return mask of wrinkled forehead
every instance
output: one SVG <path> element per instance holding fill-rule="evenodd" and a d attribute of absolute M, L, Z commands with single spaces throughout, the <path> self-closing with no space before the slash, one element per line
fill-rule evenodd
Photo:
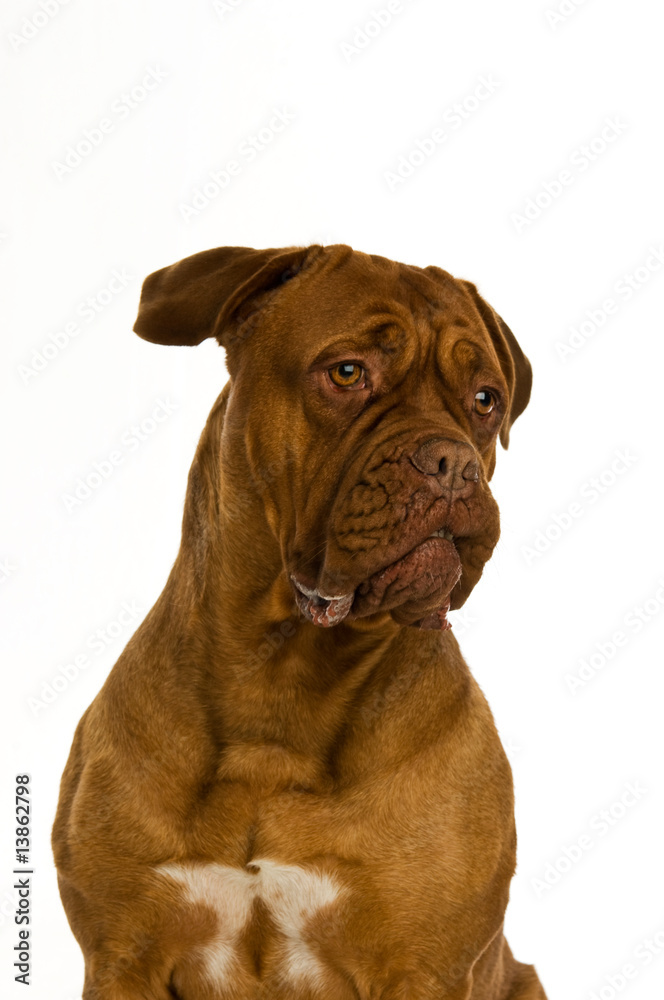
<path fill-rule="evenodd" d="M 500 367 L 491 339 L 472 299 L 462 283 L 438 268 L 422 269 L 354 251 L 336 257 L 332 254 L 310 273 L 284 286 L 268 319 L 271 331 L 278 330 L 284 335 L 260 337 L 259 350 L 276 349 L 285 361 L 311 364 L 328 350 L 348 351 L 350 355 L 379 350 L 405 366 L 427 355 L 436 358 L 441 366 L 462 365 L 465 370 Z"/>

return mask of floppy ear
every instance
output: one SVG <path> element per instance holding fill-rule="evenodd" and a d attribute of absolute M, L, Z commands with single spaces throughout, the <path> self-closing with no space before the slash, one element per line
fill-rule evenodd
<path fill-rule="evenodd" d="M 500 430 L 500 439 L 504 448 L 508 448 L 510 428 L 519 415 L 524 411 L 530 398 L 532 383 L 532 371 L 530 363 L 522 351 L 513 333 L 504 321 L 480 295 L 473 283 L 466 281 L 461 281 L 472 297 L 492 340 L 504 375 L 509 386 L 510 396 L 509 411 Z"/>
<path fill-rule="evenodd" d="M 240 247 L 224 247 L 201 252 L 151 274 L 143 282 L 138 315 L 133 329 L 140 337 L 151 342 L 166 345 L 197 345 L 207 338 L 215 336 L 221 345 L 226 346 L 234 320 L 246 320 L 250 309 L 245 308 L 243 316 L 238 315 L 255 295 L 277 288 L 300 271 L 309 255 L 323 248 L 317 246 L 312 247 L 258 250 Z"/>

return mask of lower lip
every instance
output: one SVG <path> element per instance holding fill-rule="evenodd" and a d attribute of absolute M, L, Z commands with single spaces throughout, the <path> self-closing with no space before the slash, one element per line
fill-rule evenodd
<path fill-rule="evenodd" d="M 450 540 L 435 535 L 426 539 L 399 559 L 373 574 L 359 586 L 354 593 L 332 600 L 324 600 L 316 595 L 307 595 L 296 590 L 296 600 L 299 608 L 308 619 L 318 626 L 327 627 L 373 614 L 396 609 L 400 606 L 423 604 L 425 609 L 413 615 L 413 624 L 418 620 L 427 621 L 449 602 L 449 596 L 461 573 L 461 566 L 457 550 Z M 444 628 L 443 618 L 438 616 L 439 625 L 422 626 Z"/>
<path fill-rule="evenodd" d="M 441 591 L 445 597 L 458 580 L 461 570 L 458 553 L 453 542 L 438 536 L 433 536 L 420 543 L 398 560 L 374 574 L 358 588 L 357 595 L 362 596 L 375 592 L 382 593 L 392 607 L 396 602 L 389 600 L 390 589 L 395 591 L 394 597 L 404 589 L 404 582 L 412 583 L 413 599 L 431 592 Z"/>
<path fill-rule="evenodd" d="M 317 626 L 324 627 L 332 627 L 347 618 L 354 598 L 353 592 L 347 595 L 329 600 L 323 598 L 316 595 L 310 596 L 303 593 L 295 586 L 296 603 L 307 619 Z"/>

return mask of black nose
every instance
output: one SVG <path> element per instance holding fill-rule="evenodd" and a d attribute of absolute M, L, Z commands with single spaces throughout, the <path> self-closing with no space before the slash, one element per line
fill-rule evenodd
<path fill-rule="evenodd" d="M 411 457 L 412 464 L 425 475 L 435 477 L 438 484 L 446 490 L 455 491 L 467 490 L 479 480 L 479 464 L 471 446 L 463 442 L 445 438 L 433 438 L 420 445 Z"/>

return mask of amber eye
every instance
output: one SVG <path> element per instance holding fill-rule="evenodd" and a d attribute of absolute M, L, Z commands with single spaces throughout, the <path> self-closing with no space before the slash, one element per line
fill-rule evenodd
<path fill-rule="evenodd" d="M 486 416 L 493 410 L 496 401 L 492 392 L 486 389 L 480 391 L 475 395 L 473 407 L 476 413 L 481 416 Z"/>
<path fill-rule="evenodd" d="M 329 377 L 335 386 L 342 388 L 352 388 L 358 386 L 364 375 L 364 370 L 362 366 L 356 363 L 350 362 L 347 362 L 336 365 L 328 371 Z"/>

